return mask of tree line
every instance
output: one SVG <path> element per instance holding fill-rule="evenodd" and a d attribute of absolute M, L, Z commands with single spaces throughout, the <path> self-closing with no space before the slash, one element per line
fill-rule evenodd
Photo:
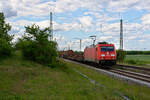
<path fill-rule="evenodd" d="M 150 51 L 126 51 L 127 55 L 150 55 Z"/>

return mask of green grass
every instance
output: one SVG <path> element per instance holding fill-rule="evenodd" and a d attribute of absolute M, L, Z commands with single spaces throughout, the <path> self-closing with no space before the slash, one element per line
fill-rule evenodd
<path fill-rule="evenodd" d="M 15 58 L 10 58 L 6 60 L 1 61 L 0 68 L 0 100 L 73 100 L 71 99 L 78 100 L 87 100 L 93 98 L 94 98 L 95 95 L 92 89 L 93 86 L 87 80 L 83 78 L 79 75 L 63 64 L 62 64 L 60 69 L 59 67 L 53 68 L 47 67 L 30 61 L 26 61 L 19 58 L 13 57 Z M 81 82 L 80 84 L 78 83 Z"/>
<path fill-rule="evenodd" d="M 125 59 L 125 63 L 130 64 L 136 65 L 140 65 L 148 67 L 150 67 L 150 55 L 127 55 Z"/>
<path fill-rule="evenodd" d="M 150 55 L 128 55 L 127 54 L 126 59 L 131 60 L 136 60 L 145 61 L 150 63 Z"/>
<path fill-rule="evenodd" d="M 93 79 L 97 82 L 105 86 L 107 88 L 101 88 L 98 86 L 96 86 L 96 89 L 100 89 L 101 90 L 99 95 L 102 95 L 103 99 L 102 100 L 106 99 L 109 100 L 118 100 L 122 99 L 117 97 L 120 96 L 113 91 L 119 91 L 123 94 L 127 96 L 132 100 L 150 100 L 150 94 L 149 96 L 150 90 L 149 88 L 138 85 L 131 83 L 129 83 L 122 81 L 119 80 L 114 78 L 110 78 L 109 76 L 102 74 L 94 70 L 87 68 L 84 67 L 79 65 L 73 64 L 75 65 L 73 67 L 81 72 L 85 74 L 89 77 Z M 68 67 L 69 66 L 73 65 L 72 63 L 68 63 Z"/>
<path fill-rule="evenodd" d="M 23 60 L 18 52 L 14 57 L 3 60 L 0 61 L 0 100 L 124 100 L 118 94 L 113 91 L 119 91 L 128 96 L 132 99 L 135 100 L 149 100 L 150 98 L 150 89 L 140 86 L 134 84 L 130 84 L 114 79 L 90 69 L 84 67 L 73 63 L 64 62 L 60 64 L 54 68 L 47 67 L 33 62 L 31 61 Z M 95 85 L 93 85 L 90 81 L 83 77 L 81 75 L 74 71 L 74 69 L 75 69 L 85 74 L 91 78 L 102 84 L 106 85 L 106 89 L 102 87 Z"/>

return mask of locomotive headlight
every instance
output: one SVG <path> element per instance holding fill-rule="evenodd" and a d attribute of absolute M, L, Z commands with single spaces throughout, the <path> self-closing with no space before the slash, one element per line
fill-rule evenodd
<path fill-rule="evenodd" d="M 111 56 L 116 56 L 113 54 L 111 54 Z"/>
<path fill-rule="evenodd" d="M 104 55 L 106 54 L 101 54 L 102 57 L 106 56 Z"/>

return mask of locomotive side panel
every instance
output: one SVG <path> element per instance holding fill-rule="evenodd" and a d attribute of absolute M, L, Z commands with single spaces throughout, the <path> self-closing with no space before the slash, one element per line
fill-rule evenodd
<path fill-rule="evenodd" d="M 94 47 L 90 48 L 86 48 L 84 51 L 84 61 L 86 61 L 95 62 L 97 57 L 96 52 L 96 48 Z"/>

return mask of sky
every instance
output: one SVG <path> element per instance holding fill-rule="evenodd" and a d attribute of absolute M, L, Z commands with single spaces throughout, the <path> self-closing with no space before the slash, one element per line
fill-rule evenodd
<path fill-rule="evenodd" d="M 20 38 L 25 32 L 24 26 L 35 24 L 39 25 L 42 28 L 49 27 L 50 23 L 49 18 L 49 13 L 52 12 L 53 14 L 53 28 L 54 40 L 57 40 L 59 50 L 68 50 L 66 49 L 80 50 L 79 45 L 79 39 L 82 39 L 82 52 L 85 47 L 92 44 L 92 40 L 88 37 L 96 34 L 96 43 L 104 41 L 115 44 L 116 48 L 119 49 L 120 26 L 120 19 L 124 20 L 123 21 L 124 50 L 150 50 L 150 0 L 0 0 L 0 12 L 4 13 L 6 18 L 6 22 L 12 26 L 12 30 L 8 33 L 14 35 L 13 42 L 16 42 L 18 38 Z"/>

